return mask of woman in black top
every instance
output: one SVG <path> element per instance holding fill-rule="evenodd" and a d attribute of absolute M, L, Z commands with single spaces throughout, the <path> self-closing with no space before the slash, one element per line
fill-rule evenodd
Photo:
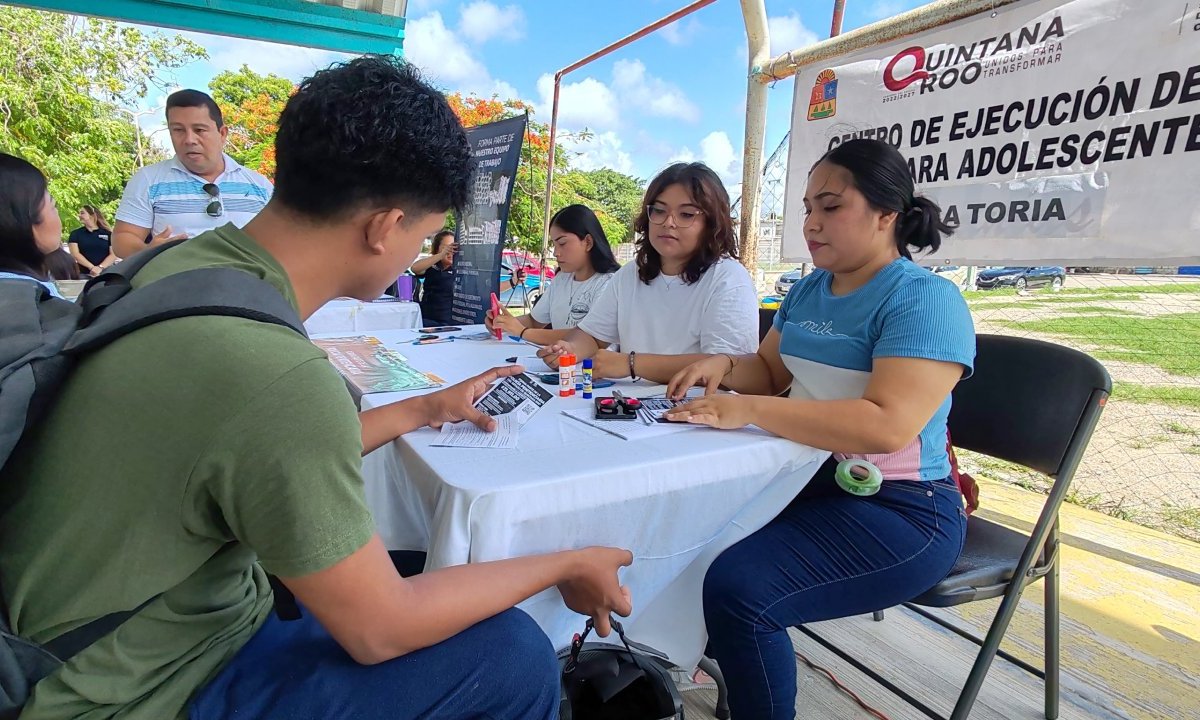
<path fill-rule="evenodd" d="M 424 326 L 448 326 L 454 324 L 451 313 L 455 287 L 455 269 L 453 263 L 458 246 L 454 241 L 454 231 L 443 229 L 432 238 L 432 254 L 413 263 L 410 269 L 413 274 L 422 278 L 420 302 Z M 518 271 L 516 280 L 511 278 L 499 284 L 498 290 L 502 293 L 523 282 Z"/>
<path fill-rule="evenodd" d="M 411 267 L 412 273 L 423 278 L 420 303 L 424 326 L 451 325 L 451 313 L 454 290 L 454 274 L 453 259 L 458 246 L 454 241 L 454 231 L 442 230 L 434 236 L 432 242 L 432 254 L 415 262 Z"/>
<path fill-rule="evenodd" d="M 111 228 L 101 212 L 93 206 L 84 205 L 77 216 L 83 226 L 71 232 L 68 241 L 71 254 L 79 266 L 81 275 L 90 276 L 98 275 L 117 260 L 111 249 Z"/>

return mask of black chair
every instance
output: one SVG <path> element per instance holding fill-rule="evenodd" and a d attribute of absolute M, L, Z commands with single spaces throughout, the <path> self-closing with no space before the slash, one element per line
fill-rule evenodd
<path fill-rule="evenodd" d="M 759 332 L 760 342 L 764 339 L 772 327 L 775 316 L 778 309 L 769 309 L 759 307 Z"/>
<path fill-rule="evenodd" d="M 1030 339 L 990 335 L 979 335 L 974 375 L 956 386 L 948 423 L 953 445 L 1027 467 L 1051 477 L 1054 483 L 1031 533 L 1024 534 L 974 515 L 969 518 L 966 545 L 958 561 L 946 579 L 904 606 L 981 646 L 950 719 L 967 719 L 996 654 L 1045 680 L 1045 718 L 1055 720 L 1059 713 L 1059 511 L 1112 387 L 1106 368 L 1085 353 L 1058 345 Z M 999 649 L 1025 586 L 1045 578 L 1045 667 L 1041 671 Z M 918 607 L 946 607 L 998 597 L 1003 598 L 985 638 L 981 639 Z M 929 717 L 944 720 L 942 716 L 806 626 L 798 629 Z M 729 718 L 722 686 L 717 716 Z M 876 612 L 875 620 L 883 620 L 883 612 Z"/>

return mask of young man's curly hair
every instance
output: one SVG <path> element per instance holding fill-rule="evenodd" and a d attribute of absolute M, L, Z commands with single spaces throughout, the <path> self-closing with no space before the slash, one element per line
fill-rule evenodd
<path fill-rule="evenodd" d="M 331 221 L 363 209 L 401 208 L 411 217 L 458 209 L 467 202 L 474 166 L 466 134 L 443 94 L 424 81 L 415 67 L 395 57 L 374 55 L 360 57 L 321 71 L 301 83 L 281 114 L 275 144 L 277 154 L 274 197 L 295 212 L 319 221 Z"/>

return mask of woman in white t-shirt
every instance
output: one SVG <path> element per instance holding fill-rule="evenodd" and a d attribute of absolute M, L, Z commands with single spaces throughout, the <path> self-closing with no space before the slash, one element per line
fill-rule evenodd
<path fill-rule="evenodd" d="M 634 227 L 637 238 L 637 259 L 616 273 L 584 320 L 563 339 L 537 353 L 550 365 L 556 365 L 558 356 L 569 351 L 579 359 L 593 358 L 596 377 L 645 379 L 666 383 L 677 372 L 707 354 L 756 352 L 758 344 L 758 295 L 747 270 L 739 263 L 728 194 L 718 176 L 702 163 L 676 163 L 666 169 L 650 182 Z M 599 349 L 611 343 L 619 346 L 618 352 Z"/>
<path fill-rule="evenodd" d="M 584 205 L 572 204 L 559 210 L 551 219 L 550 234 L 554 256 L 560 270 L 530 314 L 518 317 L 502 309 L 498 319 L 489 309 L 484 322 L 490 331 L 498 325 L 507 334 L 541 345 L 549 344 L 562 339 L 587 316 L 591 308 L 620 266 L 615 259 L 601 224 L 593 211 Z"/>

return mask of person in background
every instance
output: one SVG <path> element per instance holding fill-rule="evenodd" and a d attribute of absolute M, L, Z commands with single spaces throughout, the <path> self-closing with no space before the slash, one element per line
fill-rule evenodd
<path fill-rule="evenodd" d="M 448 326 L 453 324 L 451 312 L 455 285 L 455 270 L 453 262 L 458 246 L 454 241 L 454 232 L 450 230 L 441 230 L 433 236 L 430 256 L 416 261 L 410 268 L 412 273 L 422 279 L 420 302 L 423 325 L 428 326 Z"/>
<path fill-rule="evenodd" d="M 82 226 L 69 233 L 68 244 L 71 255 L 79 266 L 78 275 L 97 276 L 118 260 L 112 249 L 112 230 L 102 212 L 90 205 L 85 205 L 79 211 L 78 218 Z"/>
<path fill-rule="evenodd" d="M 50 281 L 46 260 L 48 256 L 57 253 L 70 260 L 62 250 L 61 238 L 62 226 L 55 203 L 49 192 L 45 176 L 35 167 L 25 160 L 0 152 L 0 188 L 4 189 L 0 196 L 0 280 L 11 280 L 41 283 L 54 297 L 62 297 L 54 283 Z"/>
<path fill-rule="evenodd" d="M 579 203 L 561 208 L 551 219 L 550 236 L 555 259 L 560 269 L 531 313 L 518 317 L 503 309 L 497 318 L 490 309 L 486 315 L 485 323 L 490 331 L 498 325 L 508 334 L 543 346 L 562 339 L 585 318 L 598 297 L 620 267 L 615 258 L 599 220 L 591 209 Z"/>
<path fill-rule="evenodd" d="M 190 237 L 229 223 L 241 228 L 264 207 L 272 195 L 273 186 L 263 175 L 239 164 L 224 152 L 228 133 L 220 108 L 210 96 L 197 90 L 180 90 L 169 96 L 166 105 L 166 118 L 175 156 L 137 171 L 127 185 L 116 215 L 117 222 L 113 235 L 113 250 L 117 257 L 127 258 L 143 249 L 177 239 Z"/>
<path fill-rule="evenodd" d="M 804 198 L 804 236 L 817 270 L 792 286 L 757 354 L 718 354 L 699 360 L 671 380 L 667 396 L 679 399 L 694 384 L 706 385 L 707 396 L 667 412 L 668 419 L 730 430 L 752 424 L 786 439 L 835 452 L 790 505 L 763 528 L 723 552 L 706 572 L 703 604 L 711 651 L 728 684 L 733 718 L 792 720 L 796 712 L 796 664 L 788 627 L 867 613 L 910 601 L 943 579 L 956 563 L 965 541 L 966 521 L 961 493 L 950 475 L 947 427 L 954 385 L 972 372 L 976 342 L 971 315 L 959 289 L 911 261 L 914 250 L 936 251 L 950 232 L 935 202 L 916 194 L 905 158 L 889 143 L 861 138 L 834 147 L 811 169 Z M 833 479 L 839 460 L 868 461 L 882 474 L 882 487 L 871 496 L 851 495 Z M 738 394 L 712 394 L 721 384 Z"/>
<path fill-rule="evenodd" d="M 739 263 L 728 194 L 716 173 L 702 163 L 678 163 L 668 167 L 649 183 L 635 226 L 637 258 L 617 271 L 586 317 L 565 338 L 537 352 L 552 367 L 563 352 L 572 352 L 579 359 L 593 357 L 596 377 L 645 379 L 662 383 L 705 353 L 751 353 L 758 345 L 758 296 L 748 271 Z M 611 343 L 619 344 L 619 352 L 599 349 Z"/>

